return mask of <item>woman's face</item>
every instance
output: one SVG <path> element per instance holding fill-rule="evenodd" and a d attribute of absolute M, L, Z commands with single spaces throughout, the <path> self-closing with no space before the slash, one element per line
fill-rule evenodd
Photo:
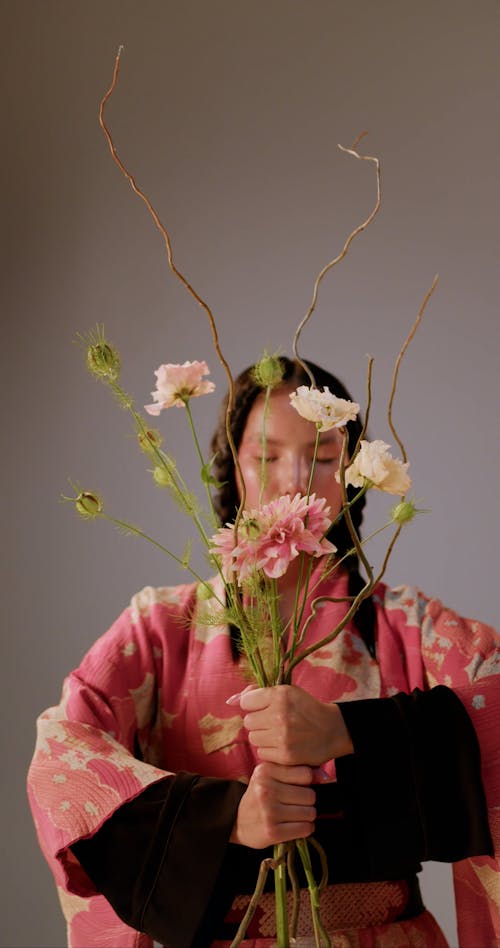
<path fill-rule="evenodd" d="M 290 404 L 289 396 L 295 385 L 276 389 L 271 395 L 266 424 L 266 480 L 263 496 L 263 503 L 288 493 L 293 497 L 297 493 L 306 494 L 313 456 L 316 433 L 316 429 L 313 423 L 302 418 Z M 239 448 L 238 455 L 246 487 L 246 508 L 259 506 L 262 449 L 262 433 L 264 410 L 264 395 L 259 395 L 250 411 Z M 326 499 L 331 509 L 329 518 L 333 519 L 342 507 L 340 486 L 334 477 L 339 465 L 343 437 L 335 428 L 321 434 L 311 491 Z"/>

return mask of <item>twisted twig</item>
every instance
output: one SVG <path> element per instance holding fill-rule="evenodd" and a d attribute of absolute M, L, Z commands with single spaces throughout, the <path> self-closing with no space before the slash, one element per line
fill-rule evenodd
<path fill-rule="evenodd" d="M 119 72 L 121 55 L 124 46 L 120 46 L 116 56 L 111 85 L 101 101 L 99 111 L 99 122 L 108 142 L 113 159 L 129 182 L 133 190 L 145 204 L 164 240 L 170 269 L 208 316 L 213 339 L 213 344 L 220 362 L 225 370 L 228 381 L 229 391 L 228 403 L 226 413 L 226 431 L 228 441 L 235 465 L 239 475 L 241 484 L 241 500 L 235 526 L 236 531 L 245 502 L 245 483 L 239 463 L 236 449 L 230 428 L 230 420 L 234 402 L 234 381 L 229 365 L 220 348 L 217 328 L 213 314 L 209 306 L 194 289 L 174 263 L 171 239 L 157 212 L 146 195 L 137 184 L 133 176 L 128 170 L 118 155 L 114 142 L 104 120 L 104 109 L 116 86 Z"/>
<path fill-rule="evenodd" d="M 434 291 L 437 285 L 439 277 L 436 275 L 429 290 L 427 292 L 424 298 L 417 316 L 409 333 L 400 351 L 395 363 L 389 400 L 387 416 L 389 426 L 393 435 L 399 446 L 404 462 L 408 460 L 405 448 L 394 426 L 392 419 L 392 409 L 397 386 L 398 376 L 400 364 L 405 353 L 417 330 L 422 318 L 428 302 Z"/>
<path fill-rule="evenodd" d="M 261 862 L 256 886 L 245 913 L 234 939 L 231 943 L 230 948 L 237 948 L 241 943 L 245 936 L 248 927 L 262 895 L 269 870 L 275 866 L 275 860 L 272 858 L 265 858 Z"/>
<path fill-rule="evenodd" d="M 361 442 L 364 438 L 367 431 L 372 401 L 372 386 L 371 388 L 374 357 L 369 355 L 368 359 L 367 376 L 367 402 L 364 420 L 361 431 L 357 440 L 352 456 L 348 458 L 348 459 L 351 464 L 359 451 Z"/>
<path fill-rule="evenodd" d="M 377 157 L 361 155 L 356 150 L 357 145 L 366 132 L 362 132 L 350 148 L 338 144 L 339 149 L 359 159 L 373 162 L 376 168 L 377 196 L 375 206 L 367 218 L 351 232 L 346 241 L 342 250 L 335 258 L 325 265 L 318 275 L 314 284 L 312 300 L 306 313 L 296 330 L 293 341 L 293 349 L 294 357 L 307 374 L 314 388 L 315 382 L 313 374 L 298 354 L 298 342 L 303 329 L 311 317 L 316 305 L 320 283 L 328 271 L 341 262 L 346 255 L 353 240 L 359 234 L 371 223 L 379 211 L 381 204 L 380 162 Z"/>

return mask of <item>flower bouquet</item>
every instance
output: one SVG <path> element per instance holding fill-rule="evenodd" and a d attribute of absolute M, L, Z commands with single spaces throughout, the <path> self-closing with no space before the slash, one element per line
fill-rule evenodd
<path fill-rule="evenodd" d="M 157 417 L 174 406 L 184 409 L 192 434 L 206 501 L 206 509 L 188 488 L 174 458 L 163 449 L 161 432 L 150 426 L 149 419 L 136 409 L 133 399 L 120 386 L 120 357 L 100 326 L 80 340 L 85 344 L 88 370 L 106 383 L 131 416 L 139 447 L 150 463 L 155 484 L 169 491 L 180 508 L 189 516 L 212 568 L 222 581 L 222 595 L 191 566 L 189 550 L 180 555 L 130 524 L 109 514 L 97 492 L 76 488 L 71 500 L 83 519 L 105 518 L 129 533 L 147 538 L 192 575 L 198 584 L 198 599 L 203 600 L 206 623 L 231 625 L 235 629 L 252 686 L 292 685 L 296 667 L 313 652 L 326 647 L 347 625 L 383 575 L 401 528 L 415 515 L 415 502 L 405 499 L 410 486 L 406 451 L 391 418 L 401 359 L 419 323 L 437 282 L 435 278 L 395 364 L 387 420 L 402 457 L 393 457 L 386 442 L 365 439 L 371 403 L 372 358 L 368 364 L 366 417 L 353 451 L 348 449 L 348 424 L 357 418 L 361 406 L 317 387 L 310 367 L 301 359 L 298 349 L 301 332 L 315 309 L 319 285 L 326 273 L 344 258 L 354 237 L 369 225 L 380 209 L 380 170 L 378 158 L 359 154 L 356 143 L 345 151 L 355 158 L 373 163 L 376 172 L 377 194 L 375 206 L 366 220 L 351 232 L 340 254 L 318 273 L 310 306 L 293 338 L 293 355 L 311 382 L 290 393 L 290 405 L 311 425 L 316 437 L 306 493 L 274 497 L 264 502 L 268 468 L 266 425 L 272 391 L 282 383 L 283 371 L 280 356 L 265 354 L 254 367 L 254 379 L 263 392 L 264 408 L 261 434 L 259 503 L 249 509 L 246 502 L 246 486 L 231 428 L 234 399 L 234 379 L 222 352 L 212 311 L 174 265 L 170 236 L 150 202 L 121 161 L 104 120 L 104 108 L 116 85 L 120 63 L 121 48 L 117 56 L 111 86 L 101 102 L 100 121 L 114 159 L 148 209 L 165 241 L 170 268 L 207 315 L 211 327 L 215 349 L 227 375 L 229 391 L 226 413 L 226 433 L 239 487 L 240 503 L 232 521 L 219 526 L 212 492 L 222 487 L 215 474 L 217 457 L 204 458 L 191 407 L 192 399 L 214 392 L 206 361 L 186 362 L 182 365 L 164 364 L 157 369 L 153 402 L 145 406 L 146 415 Z M 332 945 L 321 918 L 321 894 L 329 877 L 326 856 L 313 837 L 275 845 L 272 858 L 263 860 L 252 898 L 232 945 L 241 944 L 261 896 L 269 869 L 274 872 L 276 903 L 276 937 L 279 948 L 296 943 L 299 895 L 294 855 L 300 857 L 309 892 L 315 947 Z M 361 590 L 346 601 L 345 616 L 319 641 L 308 643 L 307 632 L 319 606 L 332 597 L 313 594 L 323 580 L 343 567 L 343 561 L 355 553 L 365 573 Z M 369 489 L 376 489 L 399 498 L 382 529 L 393 528 L 380 569 L 375 571 L 366 556 L 365 545 L 353 524 L 352 509 Z M 334 427 L 340 436 L 341 450 L 336 476 L 342 499 L 340 512 L 332 517 L 327 501 L 311 491 L 322 433 Z M 278 583 L 294 562 L 297 578 L 294 604 L 289 619 L 282 619 Z M 333 524 L 344 520 L 352 543 L 340 557 L 328 534 Z M 321 878 L 316 878 L 311 857 L 311 847 L 319 854 Z M 292 888 L 292 911 L 288 914 L 286 888 Z M 316 559 L 321 563 L 320 571 L 312 569 Z"/>

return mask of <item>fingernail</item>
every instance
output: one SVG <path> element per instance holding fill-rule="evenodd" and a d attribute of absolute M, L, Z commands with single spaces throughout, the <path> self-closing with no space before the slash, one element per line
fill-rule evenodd
<path fill-rule="evenodd" d="M 242 692 L 240 692 L 230 696 L 226 701 L 225 703 L 228 705 L 235 705 L 239 704 Z"/>
<path fill-rule="evenodd" d="M 313 780 L 321 781 L 326 780 L 331 780 L 330 776 L 322 767 L 318 767 L 313 769 Z"/>

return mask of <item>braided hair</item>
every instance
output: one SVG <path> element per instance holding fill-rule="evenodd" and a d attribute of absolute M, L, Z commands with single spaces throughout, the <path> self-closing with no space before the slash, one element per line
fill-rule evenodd
<path fill-rule="evenodd" d="M 240 501 L 235 472 L 235 467 L 226 432 L 226 412 L 228 395 L 221 406 L 218 424 L 211 442 L 211 450 L 214 455 L 213 474 L 222 485 L 214 495 L 214 505 L 221 524 L 234 520 Z M 236 379 L 234 385 L 234 404 L 230 423 L 232 435 L 237 451 L 240 445 L 248 416 L 255 401 L 262 392 L 262 387 L 254 380 L 253 366 L 244 370 Z M 376 611 L 372 597 L 368 597 L 361 602 L 352 622 L 361 635 L 371 655 L 375 654 Z M 314 376 L 318 389 L 327 386 L 332 394 L 344 399 L 353 400 L 343 384 L 335 376 L 311 362 L 306 362 Z M 327 537 L 336 547 L 340 558 L 352 549 L 352 540 L 344 516 L 330 527 Z M 284 356 L 280 358 L 283 371 L 282 384 L 310 385 L 310 380 L 300 364 Z M 359 558 L 354 550 L 343 562 L 348 574 L 348 594 L 355 597 L 365 584 L 359 572 Z M 358 418 L 347 423 L 348 440 L 347 453 L 352 455 L 362 429 L 362 422 Z M 364 495 L 351 509 L 352 522 L 359 535 L 366 500 Z M 348 485 L 347 492 L 349 501 L 355 495 L 355 489 Z"/>

